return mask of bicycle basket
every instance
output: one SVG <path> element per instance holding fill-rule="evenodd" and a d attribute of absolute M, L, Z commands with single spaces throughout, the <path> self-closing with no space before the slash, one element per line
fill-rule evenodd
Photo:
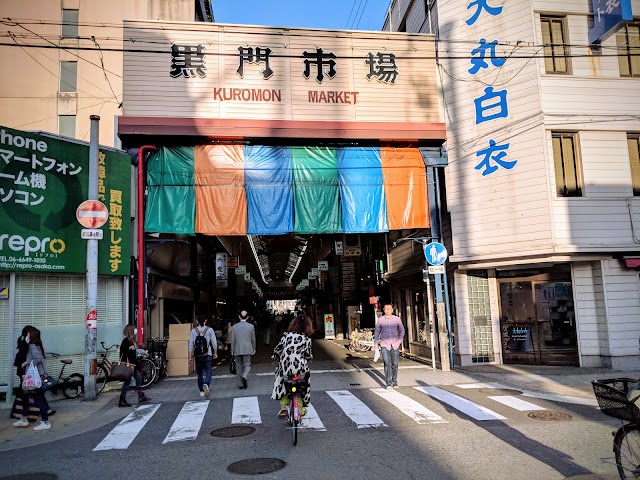
<path fill-rule="evenodd" d="M 592 381 L 595 396 L 602 412 L 607 415 L 612 417 L 631 422 L 640 422 L 640 410 L 636 407 L 634 403 L 628 401 L 627 396 L 628 392 L 634 389 L 639 382 L 636 380 L 625 378 L 616 378 L 594 381 Z"/>
<path fill-rule="evenodd" d="M 156 338 L 152 337 L 148 339 L 148 348 L 151 353 L 160 353 L 166 356 L 166 352 L 168 341 L 168 339 L 164 338 Z"/>

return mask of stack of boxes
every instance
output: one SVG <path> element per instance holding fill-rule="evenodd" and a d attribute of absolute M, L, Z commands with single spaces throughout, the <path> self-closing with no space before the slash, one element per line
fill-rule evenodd
<path fill-rule="evenodd" d="M 167 373 L 169 377 L 190 375 L 194 370 L 194 365 L 193 361 L 189 362 L 189 353 L 188 346 L 192 327 L 191 324 L 173 324 L 169 326 L 169 338 L 167 346 L 167 358 L 168 362 Z"/>

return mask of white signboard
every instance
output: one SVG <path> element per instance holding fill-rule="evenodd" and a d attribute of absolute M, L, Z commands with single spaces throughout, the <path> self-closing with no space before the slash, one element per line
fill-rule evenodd
<path fill-rule="evenodd" d="M 228 266 L 227 268 L 228 255 L 223 252 L 217 252 L 216 255 L 216 288 L 224 288 L 228 287 Z"/>
<path fill-rule="evenodd" d="M 445 273 L 445 269 L 444 265 L 429 265 L 428 268 L 428 273 L 431 274 L 443 274 Z"/>
<path fill-rule="evenodd" d="M 238 265 L 235 269 L 236 276 L 237 275 L 244 275 L 246 272 L 246 266 L 244 265 Z"/>
<path fill-rule="evenodd" d="M 311 269 L 311 273 L 315 279 L 315 277 L 319 277 L 320 273 L 320 272 L 319 268 L 313 268 Z"/>
<path fill-rule="evenodd" d="M 327 261 L 319 261 L 318 264 L 318 270 L 321 271 L 328 271 L 329 266 L 329 262 Z"/>
<path fill-rule="evenodd" d="M 344 250 L 343 249 L 343 242 L 341 241 L 336 241 L 335 244 L 335 251 L 336 255 L 340 256 L 343 255 Z"/>
<path fill-rule="evenodd" d="M 309 281 L 308 279 L 304 279 L 301 281 L 301 285 L 304 287 L 308 287 L 309 285 Z"/>
<path fill-rule="evenodd" d="M 249 282 L 251 281 L 251 274 L 249 273 L 245 273 L 244 276 L 244 281 Z"/>

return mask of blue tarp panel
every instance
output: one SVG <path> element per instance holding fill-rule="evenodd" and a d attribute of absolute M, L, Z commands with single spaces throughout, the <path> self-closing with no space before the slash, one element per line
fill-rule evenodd
<path fill-rule="evenodd" d="M 342 229 L 344 233 L 375 233 L 388 231 L 387 209 L 380 153 L 380 149 L 373 147 L 350 147 L 337 149 L 337 160 L 342 208 Z"/>
<path fill-rule="evenodd" d="M 294 230 L 294 213 L 292 187 L 291 155 L 289 147 L 257 146 L 245 146 L 245 181 L 248 213 L 247 230 L 248 235 L 271 235 L 286 234 Z"/>

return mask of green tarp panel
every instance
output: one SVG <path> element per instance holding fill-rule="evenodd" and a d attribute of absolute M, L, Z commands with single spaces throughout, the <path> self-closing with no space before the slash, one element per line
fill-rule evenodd
<path fill-rule="evenodd" d="M 161 147 L 148 161 L 147 166 L 148 194 L 145 217 L 145 231 L 191 235 L 195 234 L 195 197 L 194 174 L 194 147 Z"/>
<path fill-rule="evenodd" d="M 337 162 L 335 149 L 324 147 L 291 147 L 293 174 L 294 192 L 295 232 L 306 234 L 332 233 L 341 232 L 341 212 L 339 200 L 339 188 Z"/>

